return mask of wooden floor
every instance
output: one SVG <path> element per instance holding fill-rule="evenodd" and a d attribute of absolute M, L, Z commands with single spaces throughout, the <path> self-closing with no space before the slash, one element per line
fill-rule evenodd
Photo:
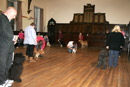
<path fill-rule="evenodd" d="M 71 54 L 67 52 L 67 48 L 53 47 L 46 47 L 45 49 L 45 53 L 44 57 L 39 59 L 40 60 L 34 63 L 25 62 L 24 64 L 24 68 L 23 72 L 21 76 L 22 80 L 22 82 L 20 83 L 15 82 L 12 87 L 130 87 L 130 63 L 128 60 L 128 58 L 125 52 L 124 52 L 118 60 L 118 65 L 115 70 L 110 70 L 107 68 L 106 70 L 102 69 L 96 68 L 98 58 L 98 54 L 100 50 L 100 49 L 91 48 L 81 49 L 79 48 L 77 53 L 75 54 Z M 25 55 L 25 48 L 20 48 L 15 50 L 17 51 L 15 52 L 23 52 Z"/>

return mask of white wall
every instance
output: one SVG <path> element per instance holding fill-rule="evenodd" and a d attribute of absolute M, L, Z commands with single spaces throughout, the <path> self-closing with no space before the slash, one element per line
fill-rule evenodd
<path fill-rule="evenodd" d="M 84 5 L 86 5 L 88 3 L 92 3 L 90 4 L 95 5 L 95 12 L 97 12 L 106 13 L 106 20 L 110 22 L 110 23 L 119 24 L 128 24 L 130 20 L 130 0 L 48 0 L 49 5 L 48 18 L 52 18 L 51 17 L 55 19 L 57 23 L 69 23 L 73 18 L 73 14 L 76 13 L 83 13 L 83 9 Z"/>
<path fill-rule="evenodd" d="M 83 13 L 83 9 L 85 4 L 92 3 L 90 4 L 95 5 L 95 12 L 107 13 L 106 14 L 106 20 L 113 24 L 128 24 L 130 20 L 130 0 L 32 0 L 31 8 L 32 12 L 28 15 L 27 12 L 27 7 L 28 9 L 27 2 L 29 0 L 22 0 L 22 10 L 23 16 L 31 16 L 34 17 L 34 6 L 36 6 L 44 9 L 44 13 L 43 17 L 44 19 L 43 23 L 44 21 L 43 27 L 45 32 L 47 32 L 47 25 L 48 21 L 50 18 L 54 18 L 55 19 L 57 23 L 68 23 L 73 19 L 74 13 Z M 0 0 L 0 10 L 1 10 L 5 11 L 7 6 L 6 4 L 6 0 Z M 29 25 L 33 20 L 27 20 L 27 18 L 23 18 L 23 29 Z"/>

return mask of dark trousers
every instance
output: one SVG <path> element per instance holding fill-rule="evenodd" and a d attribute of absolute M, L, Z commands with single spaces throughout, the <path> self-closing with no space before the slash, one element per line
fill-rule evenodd
<path fill-rule="evenodd" d="M 33 54 L 35 45 L 27 45 L 26 54 L 27 56 L 32 57 L 33 57 Z"/>
<path fill-rule="evenodd" d="M 18 43 L 17 41 L 18 44 L 18 47 L 23 46 L 23 39 L 18 39 Z"/>
<path fill-rule="evenodd" d="M 8 78 L 8 72 L 10 67 L 11 67 L 13 55 L 13 52 L 0 52 L 0 85 L 4 84 L 4 83 Z"/>
<path fill-rule="evenodd" d="M 65 44 L 63 40 L 58 40 L 59 44 L 65 47 Z"/>

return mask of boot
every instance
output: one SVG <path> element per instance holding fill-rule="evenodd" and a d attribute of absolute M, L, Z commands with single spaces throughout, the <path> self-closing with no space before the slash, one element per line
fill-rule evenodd
<path fill-rule="evenodd" d="M 32 58 L 34 57 L 30 57 L 30 61 L 28 62 L 37 62 Z"/>
<path fill-rule="evenodd" d="M 26 54 L 25 59 L 28 63 L 29 59 L 29 58 Z"/>

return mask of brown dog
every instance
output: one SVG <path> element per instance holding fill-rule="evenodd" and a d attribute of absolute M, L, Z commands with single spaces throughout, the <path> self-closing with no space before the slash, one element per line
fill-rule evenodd
<path fill-rule="evenodd" d="M 79 40 L 80 44 L 81 44 L 81 48 L 89 47 L 88 46 L 88 42 L 87 41 Z"/>
<path fill-rule="evenodd" d="M 34 59 L 37 60 L 38 60 L 39 57 L 44 55 L 44 50 L 39 50 L 37 51 L 36 47 L 34 50 Z"/>
<path fill-rule="evenodd" d="M 44 50 L 40 50 L 36 52 L 34 56 L 35 59 L 38 59 L 38 57 L 43 56 L 44 52 Z"/>

